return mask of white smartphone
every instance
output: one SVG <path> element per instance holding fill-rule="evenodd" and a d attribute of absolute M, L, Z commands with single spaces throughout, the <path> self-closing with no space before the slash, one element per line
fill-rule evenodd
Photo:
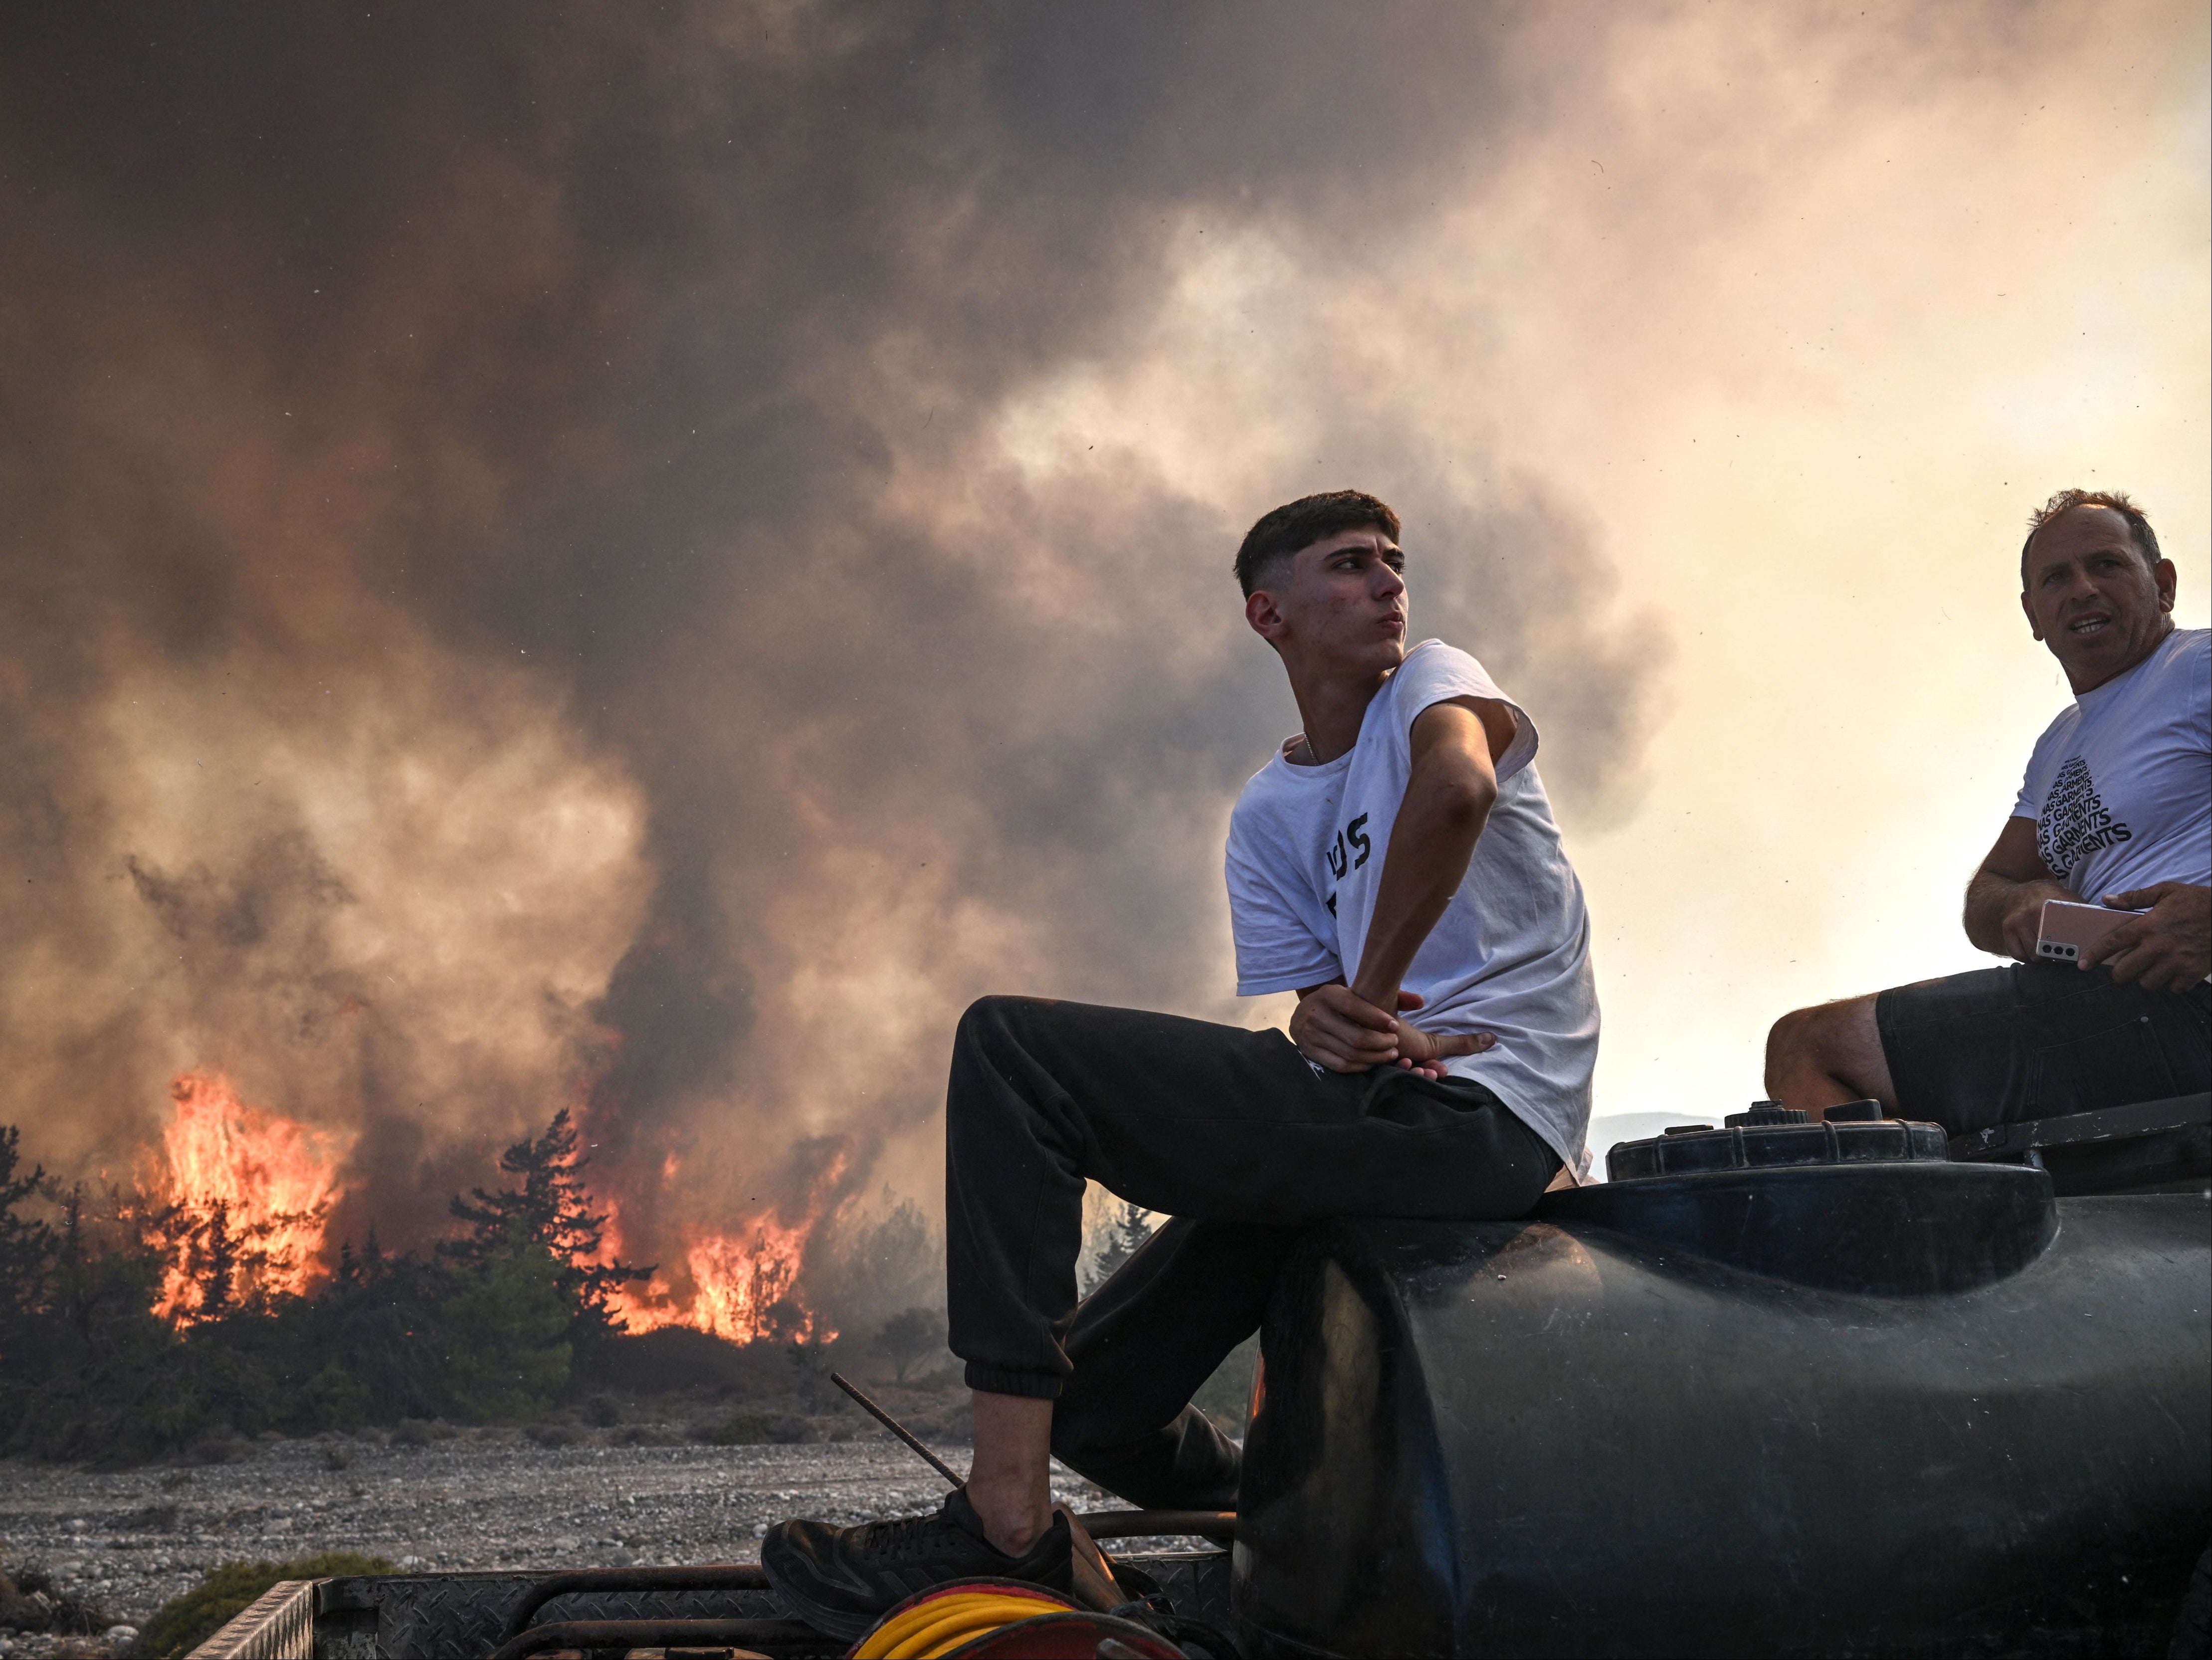
<path fill-rule="evenodd" d="M 2036 954 L 2040 958 L 2062 962 L 2078 962 L 2082 952 L 2125 922 L 2147 912 L 2115 909 L 2096 904 L 2048 900 L 2042 906 Z"/>

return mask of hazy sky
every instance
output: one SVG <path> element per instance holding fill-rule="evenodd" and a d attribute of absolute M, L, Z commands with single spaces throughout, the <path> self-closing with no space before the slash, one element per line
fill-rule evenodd
<path fill-rule="evenodd" d="M 2016 550 L 2028 511 L 2072 483 L 2135 491 L 2181 569 L 2181 620 L 2202 627 L 2208 589 L 2208 22 L 2202 5 L 876 5 L 21 9 L 0 25 L 0 555 L 9 891 L 0 917 L 0 1113 L 56 1168 L 125 1173 L 188 1067 L 226 1067 L 246 1098 L 354 1137 L 342 1227 L 419 1231 L 500 1143 L 580 1102 L 644 1251 L 797 1196 L 845 1150 L 845 1182 L 936 1198 L 936 1120 L 951 1019 L 978 993 L 1022 989 L 1270 1024 L 1284 1000 L 1236 1001 L 1218 856 L 1230 802 L 1297 717 L 1270 654 L 1243 626 L 1230 556 L 1260 512 L 1314 488 L 1368 488 L 1404 514 L 1415 626 L 1473 649 L 1538 721 L 1543 770 L 1590 897 L 1605 1022 L 1598 1112 L 1722 1112 L 1756 1095 L 1765 1028 L 1791 1005 L 1978 964 L 1955 923 L 1960 888 L 2007 814 L 2030 743 L 2066 693 L 2017 612 Z"/>

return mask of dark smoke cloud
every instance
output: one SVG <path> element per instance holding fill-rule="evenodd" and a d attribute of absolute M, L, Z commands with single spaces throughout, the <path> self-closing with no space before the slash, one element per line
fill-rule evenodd
<path fill-rule="evenodd" d="M 1227 559 L 1246 523 L 1288 495 L 1354 482 L 1399 504 L 1416 562 L 1416 627 L 1469 643 L 1540 712 L 1554 793 L 1585 824 L 1632 801 L 1647 695 L 1662 653 L 1648 624 L 1607 621 L 1612 569 L 1563 479 L 1486 480 L 1388 391 L 1356 334 L 1320 337 L 1297 364 L 1224 359 L 1299 401 L 1306 458 L 1263 479 L 1208 357 L 1178 392 L 1222 473 L 1216 486 L 1108 433 L 1032 465 L 1018 429 L 1066 380 L 1153 350 L 1164 296 L 1224 241 L 1267 240 L 1315 291 L 1374 264 L 1441 191 L 1509 162 L 1544 93 L 1500 71 L 1528 17 L 1480 7 L 842 5 L 18 9 L 7 21 L 0 100 L 0 488 L 5 488 L 6 832 L 23 875 L 7 897 L 6 1118 L 63 1170 L 122 1164 L 151 1137 L 173 1071 L 224 1064 L 248 1098 L 356 1134 L 342 1227 L 418 1237 L 495 1147 L 579 1098 L 635 1254 L 680 1261 L 677 1225 L 793 1206 L 842 1148 L 846 1184 L 923 1190 L 950 1019 L 976 993 L 1015 988 L 1230 1014 L 1218 842 L 1235 789 L 1296 720 L 1272 661 L 1241 628 Z M 1602 40 L 1593 12 L 1562 53 Z"/>

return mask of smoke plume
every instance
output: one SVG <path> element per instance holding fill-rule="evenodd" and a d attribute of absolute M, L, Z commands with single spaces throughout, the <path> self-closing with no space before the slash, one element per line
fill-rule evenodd
<path fill-rule="evenodd" d="M 334 1231 L 420 1240 L 501 1146 L 576 1104 L 629 1256 L 681 1268 L 684 1227 L 822 1212 L 883 1187 L 927 1195 L 950 1024 L 975 994 L 1014 988 L 1233 1018 L 1218 849 L 1234 792 L 1297 720 L 1271 657 L 1243 628 L 1228 560 L 1244 526 L 1278 501 L 1343 483 L 1377 491 L 1405 516 L 1416 626 L 1472 648 L 1536 714 L 1570 831 L 1622 824 L 1639 802 L 1671 631 L 1619 593 L 1616 559 L 1571 472 L 1500 460 L 1548 372 L 1518 337 L 1511 225 L 1589 179 L 1589 123 L 1632 131 L 1658 95 L 1646 57 L 1692 27 L 1669 9 L 1282 5 L 531 4 L 30 9 L 0 26 L 0 453 L 4 829 L 21 876 L 5 898 L 0 1110 L 52 1168 L 120 1176 L 158 1137 L 173 1076 L 220 1067 L 245 1099 L 353 1137 Z M 1912 45 L 1820 15 L 1741 9 L 1697 36 L 1747 74 L 1807 63 L 1832 77 L 1771 141 L 1786 155 L 1849 98 L 1913 99 L 2065 45 L 2044 12 L 2013 6 L 1940 12 Z M 1771 210 L 1771 162 L 1694 124 L 1648 149 L 1639 255 Z M 1672 155 L 1705 194 L 1656 177 Z"/>

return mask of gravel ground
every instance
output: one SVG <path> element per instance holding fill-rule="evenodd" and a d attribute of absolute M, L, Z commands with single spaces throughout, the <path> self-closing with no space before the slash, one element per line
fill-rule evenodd
<path fill-rule="evenodd" d="M 252 1443 L 240 1462 L 198 1466 L 152 1465 L 112 1472 L 0 1460 L 0 1564 L 49 1571 L 61 1588 L 135 1626 L 216 1565 L 238 1560 L 291 1560 L 334 1549 L 378 1554 L 418 1572 L 747 1560 L 757 1558 L 758 1537 L 772 1522 L 801 1513 L 844 1523 L 934 1509 L 944 1482 L 888 1435 L 830 1444 L 745 1446 L 584 1444 L 541 1447 L 512 1431 L 469 1432 L 422 1447 L 343 1438 Z M 1079 1510 L 1121 1507 L 1082 1479 L 1056 1469 L 1054 1493 Z M 966 1467 L 968 1448 L 938 1447 L 955 1469 Z"/>

